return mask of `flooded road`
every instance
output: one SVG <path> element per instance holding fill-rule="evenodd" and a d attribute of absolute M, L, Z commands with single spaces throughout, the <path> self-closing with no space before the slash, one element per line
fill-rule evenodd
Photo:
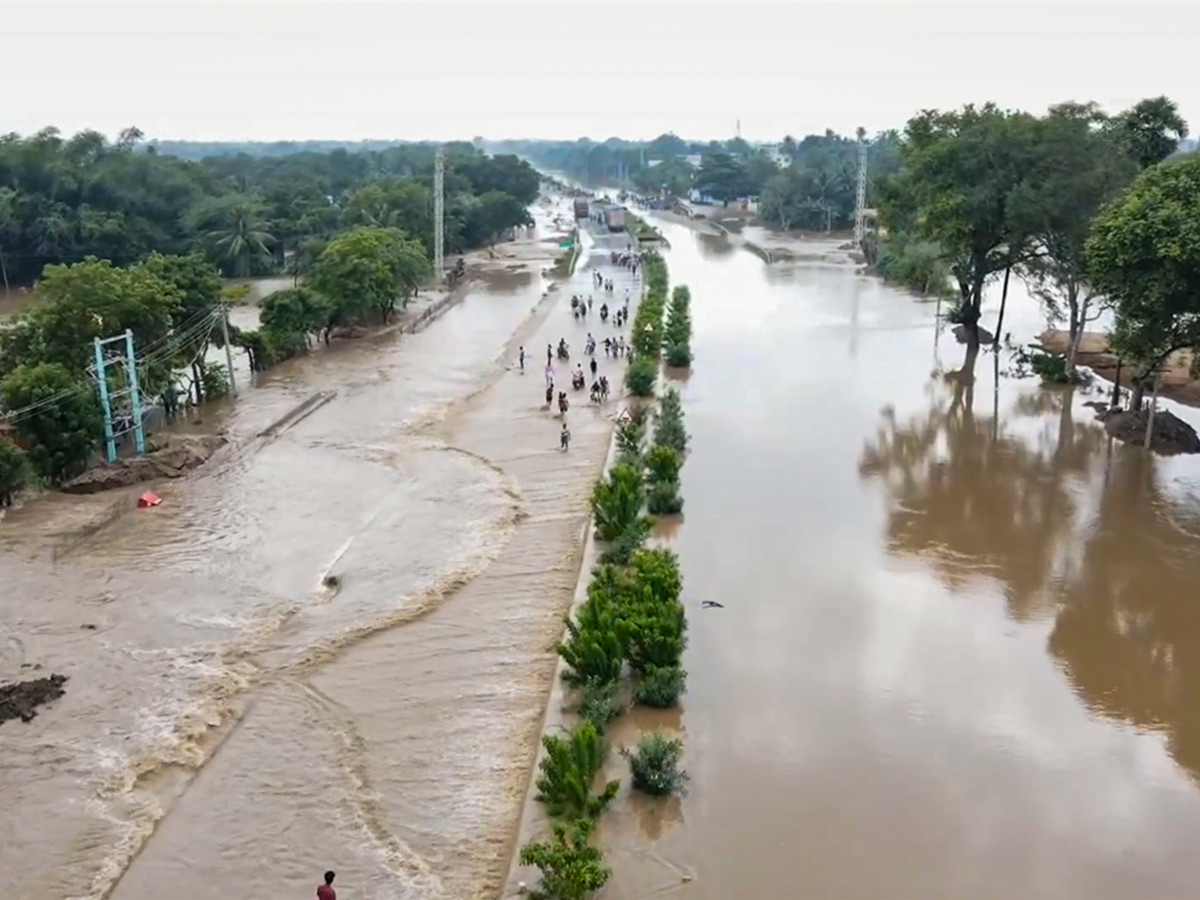
<path fill-rule="evenodd" d="M 666 223 L 671 281 L 692 287 L 696 367 L 682 387 L 692 448 L 682 476 L 686 516 L 672 543 L 681 555 L 690 623 L 689 684 L 682 715 L 666 722 L 684 732 L 691 793 L 664 805 L 623 796 L 600 826 L 614 876 L 603 896 L 621 900 L 659 895 L 767 900 L 801 897 L 1179 897 L 1192 893 L 1200 868 L 1191 838 L 1200 826 L 1200 597 L 1200 460 L 1149 458 L 1138 449 L 1111 445 L 1083 403 L 1105 398 L 1106 389 L 1047 390 L 1012 375 L 1008 354 L 977 356 L 935 328 L 935 307 L 857 274 L 832 244 L 809 240 L 796 247 L 793 260 L 766 267 L 754 254 Z M 1004 329 L 1027 341 L 1043 327 L 1041 315 L 1019 292 L 1010 298 Z M 725 609 L 700 609 L 706 598 L 725 603 Z M 994 297 L 982 325 L 995 321 Z M 1170 408 L 1195 423 L 1195 411 Z"/>
<path fill-rule="evenodd" d="M 0 525 L 4 578 L 0 677 L 22 677 L 36 666 L 70 675 L 66 695 L 31 722 L 0 730 L 0 787 L 9 810 L 0 839 L 0 887 L 20 899 L 304 896 L 327 867 L 339 870 L 339 891 L 352 900 L 478 895 L 503 875 L 545 702 L 556 637 L 575 582 L 588 496 L 607 449 L 616 407 L 571 409 L 571 453 L 558 453 L 559 420 L 543 409 L 542 347 L 564 335 L 578 353 L 587 326 L 571 321 L 568 287 L 546 292 L 551 252 L 545 248 L 497 270 L 424 332 L 344 343 L 273 371 L 220 417 L 235 445 L 189 479 L 161 485 L 162 507 L 129 512 L 56 559 L 54 528 L 62 503 L 32 503 Z M 271 424 L 319 390 L 334 397 L 278 429 Z M 527 375 L 515 365 L 520 344 L 528 348 Z M 610 378 L 620 378 L 615 361 L 600 361 Z M 575 281 L 589 283 L 587 261 Z"/>

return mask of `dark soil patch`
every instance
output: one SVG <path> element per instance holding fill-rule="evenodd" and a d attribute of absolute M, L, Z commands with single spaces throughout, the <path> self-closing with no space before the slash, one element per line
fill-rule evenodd
<path fill-rule="evenodd" d="M 36 715 L 38 706 L 59 698 L 64 694 L 64 687 L 67 677 L 59 674 L 54 674 L 47 677 L 0 686 L 0 723 L 17 718 L 24 722 L 30 722 Z"/>
<path fill-rule="evenodd" d="M 1200 437 L 1190 425 L 1168 411 L 1160 411 L 1155 414 L 1150 449 L 1158 453 L 1167 455 L 1200 453 Z M 1144 445 L 1148 409 L 1133 411 L 1115 410 L 1101 413 L 1100 417 L 1108 433 L 1123 442 L 1139 446 Z"/>

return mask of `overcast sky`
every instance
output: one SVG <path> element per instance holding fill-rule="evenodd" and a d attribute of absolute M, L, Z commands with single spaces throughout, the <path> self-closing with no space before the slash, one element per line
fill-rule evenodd
<path fill-rule="evenodd" d="M 1094 100 L 1113 110 L 1162 92 L 1177 100 L 1184 116 L 1200 129 L 1200 2 L 1126 3 L 943 0 L 939 2 L 723 2 L 562 0 L 516 3 L 502 0 L 415 2 L 146 0 L 132 3 L 39 1 L 31 3 L 0 2 L 0 131 L 29 132 L 53 123 L 67 133 L 90 127 L 111 134 L 135 124 L 149 137 L 224 140 L 521 137 L 649 138 L 668 130 L 693 138 L 730 137 L 740 120 L 743 137 L 757 141 L 821 131 L 899 127 L 916 109 L 988 101 L 1038 111 L 1061 99 Z"/>

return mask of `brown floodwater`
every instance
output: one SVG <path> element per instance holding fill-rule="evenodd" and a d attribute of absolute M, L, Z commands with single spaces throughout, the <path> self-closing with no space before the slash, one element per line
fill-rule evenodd
<path fill-rule="evenodd" d="M 614 875 L 604 897 L 684 896 L 711 900 L 816 897 L 1181 897 L 1193 892 L 1200 866 L 1190 838 L 1200 818 L 1200 460 L 1156 458 L 1107 440 L 1084 402 L 1106 399 L 1104 389 L 1046 389 L 1016 373 L 1010 355 L 982 350 L 975 359 L 936 320 L 937 307 L 860 275 L 828 241 L 795 242 L 792 261 L 771 265 L 679 226 L 664 223 L 672 281 L 692 287 L 696 364 L 682 388 L 692 445 L 682 482 L 686 516 L 671 541 L 681 557 L 690 625 L 689 687 L 681 713 L 660 723 L 683 732 L 691 781 L 688 796 L 662 804 L 624 795 L 600 826 Z M 1019 285 L 1010 298 L 1003 330 L 1028 341 L 1044 323 Z M 616 734 L 626 744 L 657 720 L 644 714 Z M 993 296 L 983 325 L 996 321 Z M 1170 407 L 1195 424 L 1195 411 Z"/>
<path fill-rule="evenodd" d="M 651 803 L 624 792 L 600 828 L 614 873 L 607 900 L 678 894 L 711 900 L 816 897 L 1180 897 L 1200 874 L 1187 837 L 1200 822 L 1200 697 L 1194 696 L 1200 622 L 1192 603 L 1200 577 L 1200 467 L 1193 458 L 1157 459 L 1107 440 L 1085 405 L 1105 389 L 1047 390 L 1020 374 L 1007 353 L 969 355 L 938 322 L 938 308 L 857 273 L 832 242 L 805 240 L 774 266 L 726 242 L 665 222 L 672 281 L 692 286 L 696 366 L 681 384 L 693 446 L 684 472 L 685 520 L 661 533 L 681 553 L 690 623 L 689 690 L 681 711 L 628 715 L 614 737 L 629 744 L 641 729 L 664 726 L 684 733 L 692 788 L 685 798 Z M 591 483 L 604 461 L 617 405 L 571 408 L 572 450 L 557 452 L 558 420 L 542 408 L 544 345 L 612 329 L 571 320 L 566 298 L 587 286 L 613 239 L 600 237 L 572 284 L 546 294 L 547 254 L 522 273 L 506 263 L 421 334 L 345 342 L 272 371 L 197 427 L 226 427 L 234 445 L 194 477 L 162 486 L 163 507 L 126 513 L 86 540 L 66 534 L 107 499 L 48 498 L 0 521 L 0 680 L 45 670 L 69 673 L 68 692 L 31 722 L 0 726 L 0 890 L 20 900 L 309 897 L 321 871 L 334 867 L 345 900 L 437 900 L 495 896 L 508 868 L 555 662 L 553 647 L 577 579 Z M 1017 286 L 1003 329 L 1023 341 L 1042 329 L 1041 315 Z M 263 434 L 280 417 L 322 390 L 333 397 L 303 418 Z M 539 234 L 548 236 L 554 209 L 539 209 Z M 525 375 L 514 364 L 520 344 L 530 353 Z"/>
<path fill-rule="evenodd" d="M 554 663 L 553 646 L 576 579 L 589 491 L 607 451 L 616 404 L 596 409 L 574 397 L 571 453 L 558 453 L 559 420 L 542 407 L 544 346 L 565 335 L 578 357 L 587 330 L 601 338 L 612 329 L 571 320 L 567 290 L 584 288 L 606 252 L 603 237 L 570 287 L 547 291 L 549 215 L 539 208 L 540 236 L 469 289 L 464 301 L 420 333 L 345 342 L 269 372 L 238 401 L 206 412 L 203 426 L 226 428 L 234 444 L 191 478 L 158 486 L 162 507 L 127 512 L 87 539 L 67 534 L 100 500 L 50 496 L 15 511 L 0 521 L 0 680 L 49 670 L 70 675 L 66 694 L 29 723 L 9 722 L 0 731 L 0 788 L 7 808 L 0 834 L 0 889 L 20 900 L 206 898 L 307 896 L 326 867 L 339 870 L 339 893 L 351 899 L 483 895 L 503 877 Z M 319 391 L 333 398 L 279 429 L 268 427 Z M 618 380 L 617 362 L 601 359 L 601 371 Z M 526 374 L 516 364 L 519 345 L 527 345 Z M 567 365 L 555 364 L 555 379 L 565 382 Z"/>

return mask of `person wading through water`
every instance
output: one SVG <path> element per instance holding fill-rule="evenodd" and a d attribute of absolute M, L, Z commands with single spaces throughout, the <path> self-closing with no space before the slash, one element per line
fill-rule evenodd
<path fill-rule="evenodd" d="M 560 434 L 560 451 L 568 451 L 571 435 L 566 422 L 564 420 Z"/>
<path fill-rule="evenodd" d="M 324 872 L 323 883 L 316 888 L 316 894 L 317 900 L 337 900 L 336 892 L 332 886 L 335 876 L 335 872 L 331 871 Z"/>

